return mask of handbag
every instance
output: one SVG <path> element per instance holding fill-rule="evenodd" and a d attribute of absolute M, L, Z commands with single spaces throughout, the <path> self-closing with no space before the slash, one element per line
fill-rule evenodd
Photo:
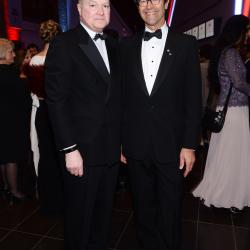
<path fill-rule="evenodd" d="M 205 112 L 202 121 L 203 127 L 210 131 L 215 133 L 219 133 L 222 129 L 224 124 L 227 111 L 228 107 L 228 105 L 232 89 L 232 84 L 231 84 L 226 100 L 226 101 L 222 110 L 216 111 L 213 110 L 207 106 L 205 109 Z"/>

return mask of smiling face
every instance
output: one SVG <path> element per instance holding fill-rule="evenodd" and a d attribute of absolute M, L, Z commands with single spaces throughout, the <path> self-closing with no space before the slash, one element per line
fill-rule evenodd
<path fill-rule="evenodd" d="M 152 4 L 151 0 L 146 3 L 148 4 L 144 6 L 138 5 L 139 13 L 141 17 L 145 23 L 146 27 L 147 27 L 151 30 L 154 31 L 160 28 L 164 25 L 165 21 L 165 12 L 168 6 L 169 1 L 160 0 L 158 4 Z"/>
<path fill-rule="evenodd" d="M 98 32 L 98 33 L 102 32 L 105 27 L 109 24 L 110 18 L 110 1 L 108 0 L 80 0 L 77 6 L 81 22 L 93 31 Z"/>

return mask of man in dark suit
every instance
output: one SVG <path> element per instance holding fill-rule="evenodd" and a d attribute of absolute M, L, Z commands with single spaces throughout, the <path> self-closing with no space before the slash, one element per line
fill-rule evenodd
<path fill-rule="evenodd" d="M 135 211 L 135 219 L 139 241 L 143 250 L 180 250 L 180 234 L 181 204 L 183 177 L 188 175 L 192 168 L 195 160 L 195 149 L 197 144 L 199 132 L 201 111 L 201 82 L 197 47 L 195 39 L 190 36 L 173 33 L 165 23 L 165 13 L 168 6 L 168 1 L 160 0 L 136 0 L 141 18 L 145 21 L 145 31 L 139 33 L 131 40 L 123 42 L 123 71 L 124 75 L 123 98 L 123 134 L 122 143 L 124 158 L 128 165 Z"/>
<path fill-rule="evenodd" d="M 74 29 L 62 34 L 54 39 L 50 46 L 46 60 L 46 88 L 48 108 L 57 146 L 62 153 L 65 207 L 65 250 L 102 250 L 106 249 L 107 234 L 111 216 L 113 195 L 116 183 L 118 164 L 120 157 L 120 75 L 118 71 L 119 63 L 116 42 L 109 38 L 105 39 L 103 30 L 109 22 L 110 16 L 110 5 L 109 0 L 80 0 L 77 5 L 81 23 Z"/>

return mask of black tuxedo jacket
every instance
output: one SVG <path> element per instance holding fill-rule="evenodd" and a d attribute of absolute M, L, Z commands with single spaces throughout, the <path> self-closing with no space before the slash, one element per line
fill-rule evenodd
<path fill-rule="evenodd" d="M 138 34 L 132 39 L 123 42 L 122 47 L 123 79 L 123 102 L 122 135 L 123 152 L 128 157 L 140 160 L 144 159 L 148 154 L 152 154 L 160 162 L 165 163 L 179 160 L 179 155 L 181 148 L 188 148 L 195 149 L 197 142 L 199 133 L 201 112 L 201 84 L 197 45 L 193 37 L 181 34 L 176 34 L 169 30 L 168 35 L 160 65 L 151 95 L 148 94 L 144 78 L 141 59 L 141 49 L 143 32 Z"/>
<path fill-rule="evenodd" d="M 45 69 L 47 102 L 52 125 L 58 150 L 77 144 L 84 158 L 84 164 L 91 165 L 110 164 L 119 160 L 120 150 L 120 75 L 119 68 L 120 60 L 117 51 L 117 46 L 116 41 L 109 38 L 105 41 L 110 65 L 110 75 L 101 56 L 93 41 L 83 27 L 80 25 L 74 29 L 64 33 L 55 38 L 51 44 L 46 58 Z"/>

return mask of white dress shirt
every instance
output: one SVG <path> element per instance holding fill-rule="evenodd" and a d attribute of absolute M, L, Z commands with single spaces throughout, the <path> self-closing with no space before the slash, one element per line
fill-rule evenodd
<path fill-rule="evenodd" d="M 108 57 L 105 41 L 105 40 L 98 39 L 96 40 L 97 41 L 93 40 L 95 36 L 98 33 L 96 32 L 95 32 L 90 29 L 85 25 L 81 22 L 81 24 L 92 39 L 98 50 L 102 57 L 108 71 L 110 74 L 110 69 Z M 103 34 L 102 32 L 101 34 Z"/>
<path fill-rule="evenodd" d="M 168 32 L 168 28 L 166 24 L 166 23 L 161 27 L 162 33 L 162 37 L 163 38 L 159 39 L 155 37 L 152 38 L 148 41 L 142 41 L 142 46 L 141 55 L 144 77 L 149 95 L 151 94 L 153 87 L 158 71 L 163 53 L 165 46 L 166 41 Z M 145 26 L 145 31 L 151 32 L 155 32 L 146 27 Z"/>

